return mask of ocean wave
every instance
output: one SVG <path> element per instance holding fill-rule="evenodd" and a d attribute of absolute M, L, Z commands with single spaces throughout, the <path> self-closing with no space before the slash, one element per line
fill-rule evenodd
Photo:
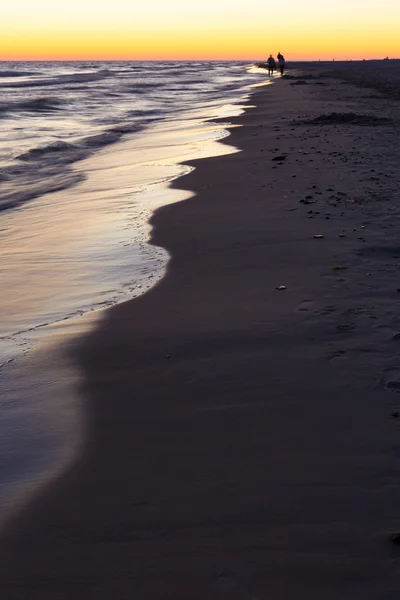
<path fill-rule="evenodd" d="M 138 109 L 134 110 L 129 110 L 123 113 L 123 115 L 117 118 L 111 116 L 93 121 L 103 128 L 105 132 L 121 132 L 122 134 L 133 133 L 140 131 L 147 125 L 159 119 L 165 114 L 165 110 L 153 109 Z"/>
<path fill-rule="evenodd" d="M 103 97 L 106 98 L 119 98 L 124 97 L 124 93 L 120 92 L 103 92 Z M 74 91 L 80 88 L 72 87 L 71 87 L 69 88 L 64 88 L 64 90 L 67 89 Z"/>
<path fill-rule="evenodd" d="M 34 148 L 16 157 L 17 160 L 25 162 L 36 162 L 41 161 L 43 164 L 49 157 L 52 165 L 59 164 L 63 165 L 72 163 L 87 157 L 87 150 L 77 145 L 62 141 L 57 141 L 52 143 Z"/>
<path fill-rule="evenodd" d="M 5 113 L 23 110 L 30 112 L 50 112 L 59 110 L 64 101 L 56 98 L 51 98 L 43 97 L 41 98 L 36 98 L 29 100 L 7 104 L 0 104 L 0 114 Z"/>
<path fill-rule="evenodd" d="M 40 162 L 44 163 L 50 160 L 52 164 L 69 164 L 84 159 L 97 149 L 117 142 L 123 135 L 140 131 L 143 127 L 143 124 L 135 123 L 129 123 L 125 124 L 118 124 L 103 131 L 95 134 L 78 139 L 73 143 L 60 140 L 47 144 L 32 148 L 26 152 L 17 156 L 16 160 L 27 162 Z"/>
<path fill-rule="evenodd" d="M 84 178 L 83 174 L 75 172 L 71 170 L 60 172 L 47 172 L 45 178 L 41 172 L 35 176 L 30 172 L 18 174 L 18 185 L 16 187 L 12 177 L 9 177 L 9 183 L 2 186 L 0 201 L 0 211 L 15 208 L 26 202 L 46 194 L 67 189 L 81 182 Z"/>
<path fill-rule="evenodd" d="M 135 122 L 131 124 L 122 124 L 106 130 L 100 133 L 82 138 L 74 143 L 59 140 L 51 143 L 33 148 L 15 158 L 20 162 L 0 171 L 1 190 L 0 199 L 0 211 L 16 207 L 27 201 L 34 199 L 45 194 L 66 189 L 78 183 L 84 179 L 84 175 L 71 169 L 72 164 L 88 157 L 100 148 L 117 142 L 123 135 L 139 131 L 143 127 Z"/>
<path fill-rule="evenodd" d="M 39 87 L 43 87 L 63 85 L 70 83 L 72 84 L 77 83 L 87 83 L 104 79 L 114 74 L 108 70 L 103 70 L 95 73 L 78 73 L 67 75 L 60 75 L 50 78 L 36 79 L 20 82 L 8 82 L 0 84 L 0 88 L 18 88 Z"/>
<path fill-rule="evenodd" d="M 84 138 L 80 143 L 86 148 L 97 148 L 117 142 L 124 133 L 116 128 L 107 131 Z"/>
<path fill-rule="evenodd" d="M 131 83 L 124 88 L 126 92 L 134 92 L 141 89 L 146 90 L 150 88 L 156 88 L 165 86 L 165 82 L 164 81 L 160 81 L 156 82 L 152 81 L 154 82 L 140 82 L 135 83 L 135 82 Z"/>
<path fill-rule="evenodd" d="M 64 103 L 61 99 L 55 98 L 48 98 L 44 97 L 42 98 L 35 98 L 35 99 L 23 102 L 17 104 L 17 107 L 23 109 L 31 111 L 39 111 L 37 112 L 46 111 L 52 111 L 59 110 Z"/>
<path fill-rule="evenodd" d="M 158 108 L 137 108 L 139 109 L 129 110 L 124 117 L 129 118 L 136 118 L 140 117 L 141 121 L 149 120 L 153 117 L 157 117 L 165 113 L 164 109 Z"/>
<path fill-rule="evenodd" d="M 140 131 L 144 128 L 145 124 L 146 123 L 139 123 L 135 122 L 137 123 L 132 123 L 120 124 L 113 127 L 108 131 L 110 131 L 114 132 L 121 133 L 121 135 L 135 133 Z"/>
<path fill-rule="evenodd" d="M 0 71 L 0 78 L 4 78 L 23 77 L 34 76 L 38 74 L 37 72 L 21 71 L 11 70 L 8 70 L 4 71 Z"/>
<path fill-rule="evenodd" d="M 187 86 L 198 85 L 208 84 L 208 80 L 204 78 L 201 79 L 185 78 L 183 80 L 182 78 L 182 83 Z"/>
<path fill-rule="evenodd" d="M 71 170 L 71 165 L 90 156 L 102 147 L 115 143 L 124 135 L 137 132 L 143 128 L 143 124 L 135 123 L 123 123 L 115 126 L 96 134 L 84 137 L 74 141 L 74 143 L 60 140 L 32 148 L 16 157 L 16 163 L 0 171 L 0 211 L 18 206 L 27 201 L 45 194 L 66 189 L 84 179 L 84 175 Z"/>

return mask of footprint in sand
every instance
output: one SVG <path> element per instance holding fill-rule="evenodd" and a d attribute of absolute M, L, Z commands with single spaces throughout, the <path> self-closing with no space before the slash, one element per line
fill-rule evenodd
<path fill-rule="evenodd" d="M 326 358 L 329 360 L 346 359 L 348 358 L 348 355 L 346 351 L 344 350 L 337 350 L 327 354 Z"/>
<path fill-rule="evenodd" d="M 331 305 L 328 305 L 316 312 L 317 315 L 323 315 L 321 316 L 328 315 L 329 315 L 335 312 L 336 312 L 337 308 L 335 306 Z"/>
<path fill-rule="evenodd" d="M 300 303 L 296 308 L 295 310 L 298 312 L 305 312 L 310 310 L 315 307 L 314 306 L 315 302 L 312 300 L 304 300 L 300 302 Z"/>
<path fill-rule="evenodd" d="M 335 271 L 328 273 L 323 273 L 321 276 L 322 278 L 330 280 L 334 283 L 347 283 L 349 279 L 341 276 L 337 276 L 340 274 L 339 273 L 336 269 Z"/>
<path fill-rule="evenodd" d="M 400 392 L 400 368 L 392 367 L 394 368 L 389 368 L 385 370 L 381 379 L 381 384 L 384 389 L 391 391 Z"/>

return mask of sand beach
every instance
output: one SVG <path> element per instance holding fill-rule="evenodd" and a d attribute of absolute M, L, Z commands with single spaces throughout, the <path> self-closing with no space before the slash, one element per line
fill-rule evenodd
<path fill-rule="evenodd" d="M 400 550 L 393 535 L 400 530 L 399 442 L 400 338 L 399 224 L 400 220 L 400 104 L 396 98 L 400 85 L 400 61 L 341 65 L 305 64 L 252 95 L 244 114 L 226 120 L 237 125 L 223 141 L 241 151 L 188 163 L 195 169 L 173 182 L 174 188 L 194 193 L 188 199 L 160 208 L 151 216 L 151 243 L 166 250 L 171 256 L 165 276 L 145 295 L 107 309 L 93 331 L 78 338 L 69 354 L 81 372 L 80 390 L 84 411 L 84 438 L 80 453 L 68 471 L 50 481 L 6 526 L 1 537 L 0 589 L 3 600 L 131 599 L 140 600 L 284 600 L 293 596 L 313 600 L 394 600 L 400 594 Z"/>

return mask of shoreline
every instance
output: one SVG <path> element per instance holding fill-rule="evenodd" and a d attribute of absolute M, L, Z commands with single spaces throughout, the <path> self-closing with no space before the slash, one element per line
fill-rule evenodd
<path fill-rule="evenodd" d="M 88 175 L 84 182 L 73 191 L 49 195 L 40 200 L 34 210 L 27 206 L 22 215 L 9 215 L 15 230 L 36 230 L 35 223 L 41 226 L 41 242 L 46 249 L 37 255 L 38 246 L 33 242 L 32 254 L 25 247 L 18 255 L 11 274 L 8 297 L 3 298 L 3 312 L 9 331 L 4 331 L 0 342 L 2 351 L 0 393 L 2 397 L 2 443 L 0 517 L 2 523 L 7 519 L 9 505 L 24 502 L 24 489 L 31 496 L 33 490 L 65 468 L 65 461 L 53 457 L 71 455 L 75 437 L 68 426 L 46 431 L 47 413 L 53 401 L 51 390 L 56 387 L 58 396 L 67 394 L 57 379 L 63 379 L 61 362 L 54 367 L 52 356 L 58 345 L 67 348 L 93 328 L 93 324 L 108 307 L 133 298 L 149 289 L 162 277 L 169 258 L 166 252 L 147 243 L 149 228 L 148 217 L 156 207 L 166 203 L 180 201 L 191 194 L 168 188 L 168 183 L 190 168 L 180 164 L 179 156 L 210 156 L 233 151 L 217 142 L 220 138 L 229 135 L 229 114 L 242 112 L 239 96 L 235 105 L 194 109 L 172 122 L 150 127 L 146 136 L 135 136 L 100 152 L 80 164 L 79 168 Z M 72 240 L 77 239 L 78 250 L 71 244 L 62 258 L 73 262 L 75 253 L 78 264 L 83 258 L 91 269 L 86 254 L 90 251 L 94 264 L 91 272 L 82 267 L 83 281 L 74 270 L 65 282 L 56 269 L 52 282 L 46 281 L 46 273 L 35 297 L 35 280 L 29 279 L 31 266 L 40 265 L 40 258 L 57 264 L 57 251 L 73 228 Z M 100 258 L 95 259 L 101 236 L 96 228 L 113 209 L 122 216 L 118 221 L 112 213 L 101 251 L 117 272 L 112 282 L 120 281 L 119 289 L 112 285 L 109 275 L 110 267 L 102 270 L 95 280 L 90 279 Z M 31 320 L 42 299 L 52 298 L 52 292 L 61 304 Z M 90 228 L 87 245 L 79 250 L 79 232 L 87 224 Z M 213 111 L 226 114 L 227 124 L 222 125 L 206 115 Z M 61 311 L 74 300 L 74 292 L 82 303 L 66 314 Z M 13 272 L 18 273 L 20 281 L 16 290 L 11 286 Z M 94 203 L 96 207 L 95 221 L 87 220 Z M 15 302 L 15 296 L 25 297 L 23 304 Z M 74 393 L 70 407 L 77 405 Z M 51 250 L 56 239 L 58 245 L 57 250 Z M 14 311 L 17 321 L 12 330 Z M 13 243 L 9 242 L 7 248 L 12 252 Z M 60 259 L 63 274 L 65 261 Z M 30 401 L 26 404 L 28 388 Z M 48 223 L 44 220 L 49 210 Z M 114 202 L 107 208 L 110 198 Z M 104 290 L 111 290 L 105 297 Z"/>
<path fill-rule="evenodd" d="M 7 530 L 1 580 L 6 600 L 28 589 L 31 599 L 108 597 L 160 598 L 285 598 L 294 593 L 312 599 L 394 598 L 399 591 L 398 556 L 387 537 L 398 524 L 397 428 L 390 416 L 398 398 L 389 384 L 397 380 L 394 338 L 400 326 L 394 307 L 398 304 L 397 285 L 393 282 L 397 208 L 390 200 L 396 175 L 396 129 L 383 125 L 373 127 L 310 125 L 303 122 L 330 112 L 383 111 L 398 120 L 400 107 L 331 81 L 329 91 L 309 85 L 292 87 L 290 81 L 283 81 L 250 98 L 257 105 L 238 118 L 244 127 L 234 129 L 226 141 L 243 152 L 193 162 L 197 168 L 173 183 L 174 187 L 197 192 L 190 199 L 158 209 L 152 218 L 152 243 L 166 249 L 172 257 L 165 277 L 145 295 L 107 310 L 98 328 L 77 348 L 85 376 L 82 392 L 86 399 L 86 446 L 81 460 L 61 479 L 53 483 Z M 376 174 L 372 173 L 378 155 L 380 160 Z M 378 195 L 386 201 L 375 207 Z"/>
<path fill-rule="evenodd" d="M 235 151 L 219 144 L 219 140 L 229 135 L 229 115 L 242 112 L 243 99 L 238 96 L 234 105 L 222 103 L 219 108 L 209 106 L 190 110 L 178 119 L 149 127 L 146 135 L 137 135 L 105 149 L 75 166 L 87 174 L 83 182 L 73 191 L 47 195 L 39 203 L 39 216 L 33 211 L 37 223 L 41 223 L 49 209 L 49 242 L 54 241 L 51 211 L 57 216 L 55 224 L 57 232 L 63 219 L 72 222 L 77 232 L 82 224 L 74 221 L 74 209 L 85 219 L 94 202 L 98 213 L 107 215 L 107 199 L 113 198 L 113 208 L 124 217 L 125 228 L 114 218 L 105 236 L 107 245 L 101 252 L 120 270 L 120 290 L 106 297 L 92 288 L 92 299 L 88 298 L 90 287 L 68 290 L 64 281 L 64 295 L 56 287 L 57 297 L 67 306 L 76 291 L 87 301 L 65 316 L 61 312 L 64 304 L 57 308 L 59 313 L 55 321 L 46 312 L 40 320 L 22 322 L 1 337 L 3 359 L 0 363 L 1 375 L 0 391 L 2 398 L 2 439 L 3 459 L 1 463 L 0 525 L 6 521 L 14 503 L 24 506 L 43 484 L 62 473 L 74 457 L 79 436 L 69 426 L 46 429 L 47 413 L 56 411 L 60 402 L 51 395 L 66 396 L 70 387 L 61 385 L 64 370 L 61 359 L 54 365 L 54 350 L 66 353 L 65 362 L 69 362 L 69 347 L 74 345 L 74 340 L 86 336 L 107 308 L 136 297 L 150 288 L 162 277 L 169 259 L 166 252 L 147 243 L 149 228 L 148 217 L 156 207 L 167 203 L 180 202 L 192 194 L 174 189 L 167 184 L 188 170 L 179 156 L 212 156 Z M 29 256 L 28 271 L 22 278 L 22 290 L 29 294 L 24 306 L 29 311 L 40 303 L 28 288 L 34 288 L 28 277 L 30 264 L 41 257 Z M 71 418 L 79 421 L 79 397 L 71 393 Z M 110 234 L 121 241 L 126 251 L 124 260 L 120 250 L 114 260 L 117 244 L 109 244 Z M 25 250 L 13 271 L 21 274 L 22 260 L 30 254 Z M 206 116 L 212 112 L 226 115 L 222 118 Z M 18 317 L 25 312 L 13 301 L 19 312 Z M 251 97 L 252 92 L 250 88 L 242 93 Z M 41 230 L 41 237 L 47 239 L 47 231 Z M 26 206 L 27 218 L 29 224 L 30 207 Z M 57 244 L 63 241 L 62 236 L 57 238 Z M 7 301 L 2 313 L 7 313 Z M 29 388 L 29 408 L 26 403 Z M 93 229 L 92 217 L 88 225 Z M 69 234 L 70 227 L 62 227 Z M 132 200 L 126 201 L 128 192 Z M 21 220 L 17 221 L 22 231 Z"/>
<path fill-rule="evenodd" d="M 205 156 L 221 153 L 218 140 L 229 133 L 229 114 L 241 113 L 244 96 L 251 96 L 253 83 L 240 90 L 235 90 L 236 96 L 211 100 L 183 112 L 181 116 L 168 117 L 163 121 L 148 124 L 146 129 L 132 134 L 126 134 L 121 140 L 96 151 L 94 155 L 80 160 L 74 164 L 75 173 L 80 182 L 69 189 L 46 193 L 32 202 L 6 213 L 4 229 L 12 229 L 11 242 L 7 240 L 4 250 L 7 259 L 12 258 L 12 234 L 25 228 L 37 229 L 41 224 L 46 225 L 45 210 L 49 211 L 60 238 L 59 243 L 66 244 L 66 233 L 61 229 L 64 220 L 71 229 L 79 229 L 78 219 L 74 213 L 81 210 L 90 239 L 101 234 L 108 241 L 112 232 L 102 230 L 101 216 L 88 222 L 88 203 L 94 204 L 100 216 L 108 210 L 105 200 L 116 203 L 116 212 L 121 213 L 125 205 L 126 211 L 125 220 L 135 221 L 131 214 L 136 204 L 141 205 L 141 213 L 146 213 L 143 218 L 144 228 L 148 223 L 148 217 L 163 200 L 156 198 L 162 194 L 171 196 L 166 202 L 181 201 L 183 194 L 169 192 L 168 182 L 180 177 L 185 167 L 181 154 Z M 20 312 L 29 314 L 26 318 L 13 315 L 11 302 L 4 310 L 4 323 L 10 320 L 9 310 L 14 324 L 2 327 L 1 338 L 11 346 L 11 338 L 79 314 L 90 312 L 92 305 L 87 306 L 87 294 L 82 295 L 70 306 L 66 305 L 66 312 L 56 313 L 56 308 L 46 306 L 43 315 L 32 314 L 28 304 Z M 107 306 L 125 301 L 123 289 L 117 301 L 110 297 L 100 303 L 103 290 L 95 287 L 92 292 L 94 306 L 102 304 Z M 29 240 L 25 245 L 17 235 L 15 243 L 22 246 L 22 259 L 30 251 L 36 252 L 37 245 Z M 23 272 L 23 279 L 32 275 L 23 271 L 24 265 L 22 261 L 10 264 L 10 270 Z M 73 256 L 82 241 L 79 237 L 70 243 Z M 218 123 L 220 112 L 227 115 L 225 131 Z M 49 247 L 55 241 L 50 239 L 51 235 L 45 228 L 45 241 Z M 28 220 L 33 207 L 39 214 L 39 218 Z M 144 246 L 146 234 L 138 237 L 137 246 Z M 16 282 L 6 279 L 3 283 L 7 289 Z M 11 351 L 5 346 L 5 363 Z M 94 250 L 88 243 L 87 251 L 93 254 Z M 34 296 L 29 304 L 39 304 Z M 68 223 L 68 210 L 74 214 Z M 83 196 L 83 207 L 77 206 Z M 137 198 L 142 195 L 145 199 L 138 202 Z M 18 219 L 19 215 L 27 215 L 22 217 L 22 224 Z M 118 242 L 118 232 L 113 232 Z M 63 294 L 69 297 L 69 289 Z M 112 220 L 116 222 L 115 215 L 111 215 Z M 63 304 L 61 299 L 57 298 L 59 304 Z M 148 140 L 153 140 L 153 148 Z M 149 174 L 150 166 L 154 172 Z M 78 253 L 77 260 L 82 260 Z M 130 201 L 125 200 L 130 195 Z"/>
<path fill-rule="evenodd" d="M 84 250 L 100 262 L 95 255 L 101 242 L 108 244 L 107 251 L 121 254 L 120 245 L 131 246 L 135 244 L 134 251 L 139 255 L 147 247 L 148 219 L 153 210 L 164 203 L 180 201 L 186 195 L 169 190 L 168 182 L 180 177 L 186 168 L 179 157 L 179 153 L 201 156 L 221 152 L 217 142 L 228 133 L 222 134 L 222 127 L 216 124 L 211 117 L 201 119 L 199 110 L 196 121 L 187 121 L 187 132 L 183 126 L 185 119 L 150 127 L 146 133 L 117 143 L 112 150 L 108 148 L 79 163 L 76 168 L 87 173 L 87 178 L 72 190 L 46 194 L 38 200 L 35 208 L 39 216 L 30 217 L 31 210 L 21 209 L 22 217 L 16 212 L 10 212 L 4 227 L 12 230 L 4 249 L 8 260 L 12 259 L 12 244 L 21 243 L 20 238 L 13 239 L 14 230 L 37 226 L 41 222 L 46 226 L 45 213 L 50 212 L 49 225 L 43 232 L 47 246 L 54 244 L 53 227 L 60 237 L 59 242 L 77 261 L 83 261 L 80 250 L 81 238 L 77 234 L 68 245 L 65 230 L 68 226 L 79 230 L 79 215 L 89 230 L 87 245 L 83 244 Z M 65 307 L 59 293 L 56 298 L 63 308 L 46 304 L 42 314 L 34 312 L 40 300 L 30 295 L 25 310 L 6 315 L 0 341 L 8 342 L 11 348 L 12 339 L 75 316 L 88 313 L 99 305 L 109 306 L 134 298 L 131 294 L 133 284 L 123 280 L 123 272 L 119 283 L 110 279 L 107 272 L 98 274 L 97 279 L 106 279 L 109 287 L 117 286 L 119 290 L 111 290 L 117 298 L 111 293 L 104 299 L 104 290 L 96 280 L 96 275 L 89 272 L 75 274 L 73 270 L 71 283 L 73 300 L 69 298 L 71 290 L 63 290 L 68 299 Z M 33 251 L 36 259 L 37 245 L 34 240 L 32 249 L 28 244 L 11 264 L 11 270 L 23 272 L 23 279 L 32 278 L 26 255 Z M 140 260 L 134 255 L 138 293 L 147 283 L 138 268 Z M 92 289 L 78 286 L 72 277 L 93 280 Z M 125 210 L 125 214 L 118 220 L 114 214 L 107 215 L 107 203 L 114 192 L 113 205 L 108 208 L 109 213 L 114 206 L 117 216 Z M 165 144 L 166 138 L 174 128 L 175 144 L 171 151 Z M 96 205 L 97 218 L 89 220 L 89 206 Z M 133 233 L 124 237 L 120 230 L 126 229 L 130 223 Z M 152 147 L 147 138 L 164 145 L 161 151 L 156 144 Z M 106 216 L 113 223 L 104 232 Z M 12 306 L 10 301 L 3 309 L 4 315 Z M 129 258 L 118 257 L 124 267 Z M 6 288 L 11 288 L 14 280 L 4 282 Z M 149 247 L 147 251 L 150 259 L 155 250 Z M 176 142 L 180 138 L 188 138 L 180 145 Z M 133 165 L 129 164 L 130 155 L 135 156 Z M 196 136 L 203 135 L 204 139 L 196 140 Z M 23 262 L 28 263 L 25 274 Z M 195 124 L 199 129 L 192 134 Z M 110 248 L 110 237 L 115 246 Z M 52 296 L 59 291 L 51 289 Z M 25 312 L 29 312 L 27 317 L 20 316 Z M 229 121 L 224 130 L 229 131 Z M 143 260 L 143 268 L 149 261 Z M 33 313 L 28 304 L 34 306 Z M 92 300 L 87 299 L 88 294 L 92 296 Z M 34 279 L 31 287 L 36 287 Z M 154 173 L 149 174 L 150 166 Z M 45 257 L 51 261 L 54 257 Z M 126 200 L 128 194 L 132 197 Z"/>

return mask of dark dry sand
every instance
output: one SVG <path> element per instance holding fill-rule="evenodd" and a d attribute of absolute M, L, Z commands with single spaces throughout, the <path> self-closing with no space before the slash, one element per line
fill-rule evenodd
<path fill-rule="evenodd" d="M 198 192 L 192 199 L 160 209 L 153 218 L 153 241 L 173 254 L 168 275 L 147 295 L 107 311 L 100 327 L 82 343 L 78 354 L 83 368 L 87 435 L 86 451 L 73 469 L 43 492 L 5 531 L 0 590 L 2 600 L 132 599 L 143 600 L 281 600 L 295 597 L 310 600 L 398 600 L 400 592 L 400 547 L 391 542 L 391 534 L 400 528 L 400 419 L 391 416 L 399 406 L 400 370 L 400 188 L 400 103 L 333 79 L 293 86 L 294 80 L 280 81 L 252 97 L 257 106 L 238 119 L 245 126 L 234 130 L 228 141 L 244 150 L 240 153 L 196 162 L 196 170 L 175 184 Z M 300 123 L 331 112 L 367 114 L 392 119 L 383 125 Z"/>

